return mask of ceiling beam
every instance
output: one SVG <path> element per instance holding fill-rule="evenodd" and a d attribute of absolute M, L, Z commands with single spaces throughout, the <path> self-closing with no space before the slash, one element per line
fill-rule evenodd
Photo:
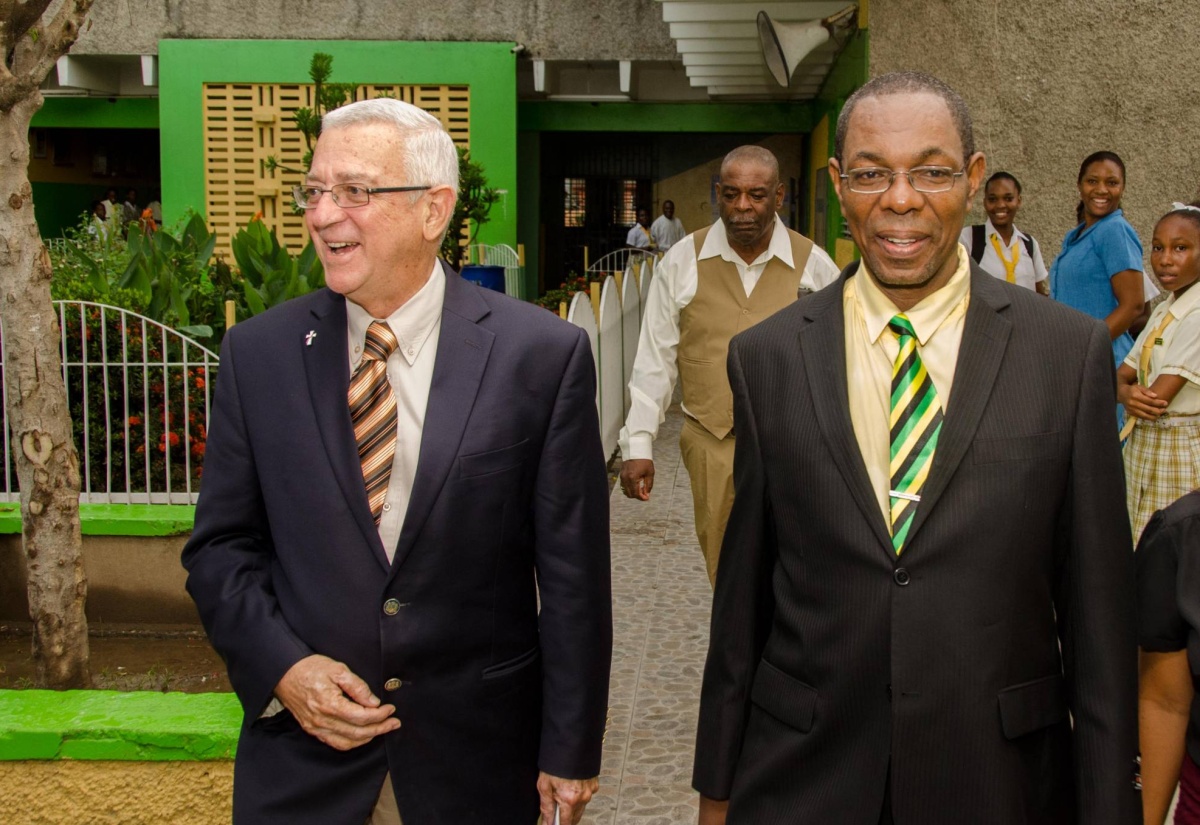
<path fill-rule="evenodd" d="M 702 22 L 709 21 L 752 22 L 756 20 L 759 11 L 766 11 L 773 20 L 792 21 L 814 20 L 830 16 L 843 9 L 849 4 L 849 0 L 833 0 L 829 2 L 748 2 L 744 3 L 722 2 L 680 2 L 676 0 L 658 0 L 662 3 L 663 19 L 666 23 Z"/>

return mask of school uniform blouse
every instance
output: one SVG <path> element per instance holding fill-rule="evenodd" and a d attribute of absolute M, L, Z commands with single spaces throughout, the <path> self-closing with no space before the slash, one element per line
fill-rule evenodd
<path fill-rule="evenodd" d="M 1143 271 L 1143 249 L 1135 230 L 1124 218 L 1122 210 L 1118 209 L 1088 227 L 1081 224 L 1067 233 L 1060 252 L 1050 269 L 1051 293 L 1053 298 L 1100 320 L 1104 320 L 1119 305 L 1110 281 L 1114 275 L 1127 270 Z M 1114 363 L 1120 364 L 1133 346 L 1133 338 L 1126 332 L 1113 341 Z"/>
<path fill-rule="evenodd" d="M 1147 387 L 1161 374 L 1182 376 L 1186 382 L 1169 404 L 1166 412 L 1179 415 L 1200 415 L 1200 287 L 1194 285 L 1181 295 L 1173 294 L 1155 307 L 1146 326 L 1124 361 L 1126 365 L 1138 371 L 1144 345 L 1161 325 L 1168 313 L 1175 319 L 1160 333 L 1161 344 L 1152 344 L 1149 374 L 1145 379 Z"/>

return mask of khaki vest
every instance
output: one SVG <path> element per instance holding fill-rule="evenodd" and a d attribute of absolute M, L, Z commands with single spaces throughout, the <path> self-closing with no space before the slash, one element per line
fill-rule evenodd
<path fill-rule="evenodd" d="M 733 400 L 726 367 L 729 343 L 733 336 L 765 319 L 797 299 L 802 274 L 813 245 L 811 241 L 792 231 L 788 231 L 794 265 L 791 270 L 775 256 L 768 262 L 751 295 L 747 297 L 736 266 L 719 257 L 698 258 L 710 227 L 694 233 L 698 275 L 697 291 L 693 299 L 680 313 L 680 340 L 677 355 L 684 408 L 713 436 L 721 440 L 733 429 Z M 713 224 L 721 231 L 721 224 Z"/>

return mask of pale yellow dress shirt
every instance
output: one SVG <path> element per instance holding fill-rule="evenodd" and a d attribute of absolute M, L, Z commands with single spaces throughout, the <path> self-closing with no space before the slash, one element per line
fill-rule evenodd
<path fill-rule="evenodd" d="M 857 273 L 846 281 L 843 296 L 849 410 L 858 445 L 884 520 L 890 525 L 890 398 L 893 363 L 899 349 L 898 339 L 886 326 L 900 311 L 875 283 L 863 261 Z M 965 248 L 960 244 L 958 248 L 958 268 L 946 285 L 905 312 L 917 336 L 919 352 L 937 392 L 944 414 L 948 407 L 970 294 L 970 266 Z"/>

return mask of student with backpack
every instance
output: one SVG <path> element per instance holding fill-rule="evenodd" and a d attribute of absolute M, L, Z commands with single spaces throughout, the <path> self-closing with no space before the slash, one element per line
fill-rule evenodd
<path fill-rule="evenodd" d="M 988 217 L 986 223 L 965 227 L 959 238 L 973 260 L 995 277 L 1034 290 L 1043 295 L 1049 295 L 1049 277 L 1037 240 L 1015 227 L 1014 220 L 1021 203 L 1021 184 L 1011 173 L 1000 171 L 990 176 L 985 185 L 984 207 Z"/>

